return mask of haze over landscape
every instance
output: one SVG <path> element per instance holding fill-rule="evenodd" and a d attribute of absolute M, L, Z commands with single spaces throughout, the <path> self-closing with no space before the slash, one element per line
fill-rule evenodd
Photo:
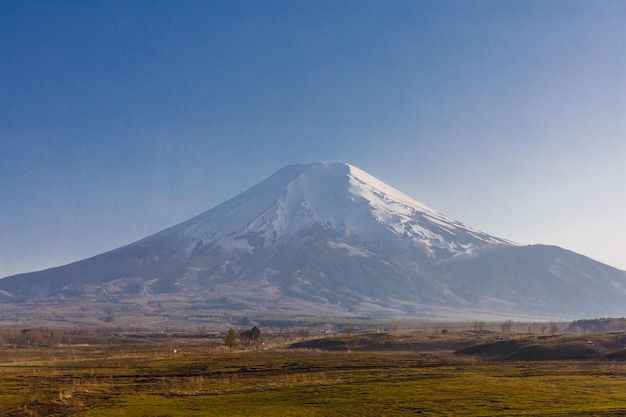
<path fill-rule="evenodd" d="M 234 197 L 194 217 L 131 244 L 67 265 L 0 279 L 0 300 L 3 306 L 3 322 L 99 325 L 166 326 L 247 324 L 251 317 L 260 325 L 293 324 L 293 320 L 318 320 L 358 318 L 379 319 L 499 320 L 502 316 L 526 320 L 568 320 L 589 317 L 624 317 L 626 292 L 626 272 L 558 247 L 547 245 L 521 245 L 489 234 L 437 212 L 355 166 L 342 162 L 289 165 Z"/>
<path fill-rule="evenodd" d="M 55 0 L 0 0 L 0 417 L 97 415 L 242 416 L 571 415 L 626 416 L 626 258 L 624 254 L 626 192 L 626 0 Z"/>
<path fill-rule="evenodd" d="M 624 270 L 623 239 L 626 234 L 624 179 L 626 175 L 626 43 L 626 3 L 619 1 L 565 1 L 327 1 L 98 2 L 87 5 L 74 2 L 0 2 L 0 277 L 62 265 L 128 244 L 206 211 L 289 164 L 345 160 L 442 213 L 488 233 L 521 244 L 555 244 Z"/>

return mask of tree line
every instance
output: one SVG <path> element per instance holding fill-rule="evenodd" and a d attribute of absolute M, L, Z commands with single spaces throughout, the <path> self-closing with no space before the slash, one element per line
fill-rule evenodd
<path fill-rule="evenodd" d="M 231 350 L 240 343 L 245 346 L 253 346 L 258 349 L 258 344 L 261 337 L 261 333 L 260 329 L 256 325 L 250 329 L 246 330 L 240 330 L 238 337 L 237 335 L 232 327 L 228 329 L 225 339 L 225 344 Z"/>

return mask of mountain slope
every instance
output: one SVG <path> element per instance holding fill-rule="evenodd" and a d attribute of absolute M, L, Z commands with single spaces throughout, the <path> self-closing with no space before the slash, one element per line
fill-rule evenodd
<path fill-rule="evenodd" d="M 226 245 L 249 249 L 274 246 L 286 236 L 292 236 L 319 225 L 345 235 L 356 231 L 369 241 L 380 239 L 402 240 L 405 245 L 412 242 L 424 245 L 434 258 L 438 259 L 452 256 L 496 243 L 512 244 L 507 241 L 480 232 L 440 214 L 396 190 L 357 168 L 344 163 L 326 164 L 314 164 L 289 166 L 279 171 L 263 182 L 234 198 L 184 223 L 154 236 L 176 235 L 188 242 L 187 255 L 205 245 Z"/>
<path fill-rule="evenodd" d="M 435 211 L 355 167 L 345 163 L 290 165 L 243 193 L 187 221 L 132 244 L 94 257 L 58 268 L 0 279 L 0 298 L 14 306 L 43 304 L 59 306 L 84 305 L 87 311 L 106 306 L 109 320 L 117 320 L 131 309 L 136 316 L 176 316 L 221 320 L 237 315 L 253 317 L 295 315 L 309 316 L 476 317 L 503 315 L 534 317 L 570 318 L 623 314 L 626 298 L 626 273 L 557 247 L 538 246 L 523 247 L 472 228 Z"/>

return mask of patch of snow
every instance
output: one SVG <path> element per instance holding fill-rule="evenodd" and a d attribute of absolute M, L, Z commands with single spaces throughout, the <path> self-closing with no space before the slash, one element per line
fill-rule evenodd
<path fill-rule="evenodd" d="M 328 242 L 328 246 L 334 249 L 342 249 L 346 250 L 349 256 L 360 257 L 368 257 L 369 255 L 360 250 L 345 243 L 339 242 Z"/>

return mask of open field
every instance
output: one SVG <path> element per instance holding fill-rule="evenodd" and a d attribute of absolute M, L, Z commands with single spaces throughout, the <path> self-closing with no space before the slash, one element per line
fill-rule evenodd
<path fill-rule="evenodd" d="M 30 334 L 37 343 L 24 338 L 29 334 L 15 330 L 5 336 L 6 344 L 0 350 L 0 416 L 229 416 L 368 416 L 445 415 L 484 416 L 522 415 L 543 416 L 626 416 L 626 362 L 621 360 L 622 334 L 542 337 L 513 335 L 508 339 L 492 332 L 454 332 L 436 335 L 430 332 L 339 335 L 305 342 L 319 344 L 317 349 L 292 349 L 284 340 L 268 339 L 265 345 L 237 347 L 231 352 L 223 344 L 223 339 L 181 334 L 128 335 L 74 332 Z M 535 346 L 562 353 L 581 345 L 598 347 L 598 355 L 582 360 L 547 360 L 543 357 L 515 359 L 517 354 Z M 469 345 L 471 354 L 457 354 L 453 352 Z"/>

